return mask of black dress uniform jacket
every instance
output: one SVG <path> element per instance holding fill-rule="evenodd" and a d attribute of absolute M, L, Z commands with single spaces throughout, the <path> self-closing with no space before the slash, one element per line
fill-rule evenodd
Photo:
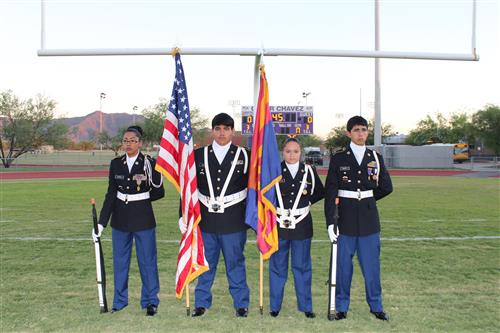
<path fill-rule="evenodd" d="M 325 210 L 326 221 L 327 227 L 335 222 L 333 221 L 334 209 L 334 203 L 339 190 L 360 191 L 373 190 L 373 197 L 367 198 L 361 200 L 349 198 L 339 198 L 339 230 L 341 234 L 352 236 L 364 236 L 380 232 L 380 224 L 376 201 L 386 196 L 392 192 L 392 182 L 381 155 L 377 153 L 380 165 L 380 170 L 378 170 L 378 176 L 374 177 L 376 164 L 373 150 L 366 149 L 361 165 L 359 165 L 351 149 L 347 148 L 346 150 L 331 155 L 328 173 L 326 181 Z"/>
<path fill-rule="evenodd" d="M 246 199 L 238 203 L 224 209 L 224 213 L 212 213 L 208 212 L 208 208 L 200 202 L 201 216 L 200 229 L 204 232 L 220 234 L 228 234 L 246 230 L 249 226 L 245 224 L 245 219 Z M 208 160 L 213 189 L 215 197 L 219 196 L 224 185 L 237 151 L 238 146 L 231 144 L 231 145 L 222 163 L 220 165 L 210 144 L 208 147 Z M 250 163 L 250 152 L 246 149 L 248 158 L 247 164 L 247 172 L 244 174 L 245 160 L 243 152 L 239 153 L 237 164 L 226 191 L 225 196 L 237 193 L 247 188 L 248 178 L 248 170 Z M 197 177 L 198 191 L 209 198 L 210 194 L 206 174 L 206 168 L 204 160 L 204 147 L 195 150 L 195 158 Z"/>
<path fill-rule="evenodd" d="M 130 174 L 129 172 L 125 155 L 113 159 L 110 164 L 109 175 L 109 183 L 108 188 L 100 214 L 99 223 L 106 226 L 111 215 L 111 226 L 119 230 L 129 232 L 134 232 L 154 228 L 156 224 L 151 202 L 164 197 L 164 189 L 162 184 L 159 188 L 152 187 L 147 180 L 142 180 L 137 190 L 138 185 L 134 178 L 135 175 L 145 176 L 144 159 L 148 158 L 150 162 L 152 170 L 154 184 L 159 185 L 162 176 L 155 169 L 155 161 L 152 157 L 143 155 L 140 151 L 139 154 L 132 168 Z M 151 197 L 145 200 L 125 202 L 117 198 L 117 191 L 127 194 L 135 194 L 149 192 Z"/>
<path fill-rule="evenodd" d="M 291 209 L 294 204 L 300 188 L 305 171 L 305 165 L 301 161 L 295 178 L 293 178 L 284 161 L 281 163 L 282 171 L 282 178 L 279 184 L 280 191 L 282 196 L 284 208 L 287 209 Z M 302 194 L 297 207 L 298 209 L 306 207 L 310 204 L 311 205 L 324 198 L 324 187 L 314 167 L 312 165 L 313 174 L 308 174 L 306 181 L 307 183 Z M 278 234 L 280 238 L 288 240 L 301 240 L 311 238 L 313 235 L 313 226 L 311 213 L 309 213 L 303 220 L 296 224 L 295 229 L 291 229 L 281 228 L 278 222 Z M 314 192 L 311 196 L 312 182 L 312 176 L 315 180 L 315 185 Z"/>

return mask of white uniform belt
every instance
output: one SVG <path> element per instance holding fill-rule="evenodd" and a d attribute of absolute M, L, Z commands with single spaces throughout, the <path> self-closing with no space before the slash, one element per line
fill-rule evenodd
<path fill-rule="evenodd" d="M 117 194 L 117 198 L 125 202 L 137 201 L 146 200 L 150 198 L 150 194 L 149 192 L 145 192 L 136 194 L 125 194 L 121 192 L 118 191 Z"/>
<path fill-rule="evenodd" d="M 373 190 L 361 191 L 360 191 L 338 190 L 338 195 L 339 197 L 356 199 L 361 200 L 367 198 L 373 197 Z"/>
<path fill-rule="evenodd" d="M 222 202 L 224 205 L 224 207 L 229 207 L 244 200 L 247 196 L 247 189 L 245 189 L 241 191 L 230 195 L 224 196 Z M 204 195 L 200 193 L 198 193 L 199 201 L 207 207 L 209 207 L 209 205 L 210 197 Z M 215 199 L 219 199 L 218 197 Z"/>
<path fill-rule="evenodd" d="M 309 213 L 310 209 L 309 205 L 305 207 L 296 209 L 295 210 L 291 209 L 285 209 L 283 210 L 279 207 L 277 207 L 276 210 L 277 214 L 281 216 L 298 216 Z"/>

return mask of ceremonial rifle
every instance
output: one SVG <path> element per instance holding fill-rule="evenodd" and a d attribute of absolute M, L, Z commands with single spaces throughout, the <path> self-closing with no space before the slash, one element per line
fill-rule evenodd
<path fill-rule="evenodd" d="M 329 278 L 327 283 L 329 289 L 328 312 L 328 320 L 334 320 L 335 316 L 335 304 L 336 282 L 337 258 L 337 241 L 331 242 L 331 254 L 329 272 Z M 338 235 L 338 221 L 339 217 L 338 210 L 339 199 L 338 196 L 335 200 L 334 213 L 333 219 L 334 223 L 334 232 Z"/>
<path fill-rule="evenodd" d="M 104 313 L 108 312 L 107 302 L 105 289 L 106 285 L 105 270 L 104 260 L 100 237 L 98 237 L 94 244 L 95 248 L 96 268 L 98 296 L 100 309 L 100 313 Z M 97 215 L 95 205 L 95 200 L 93 197 L 91 200 L 94 234 L 98 234 L 98 226 Z"/>

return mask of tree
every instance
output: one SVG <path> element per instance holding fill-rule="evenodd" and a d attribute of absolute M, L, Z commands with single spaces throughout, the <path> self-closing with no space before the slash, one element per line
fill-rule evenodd
<path fill-rule="evenodd" d="M 115 136 L 110 136 L 107 131 L 104 131 L 98 135 L 97 142 L 97 143 L 101 145 L 106 149 L 111 149 L 115 154 L 115 156 L 117 156 L 120 149 L 121 149 L 122 145 L 122 141 L 123 135 L 125 132 L 126 128 L 120 128 Z"/>
<path fill-rule="evenodd" d="M 331 129 L 330 133 L 329 133 L 325 142 L 325 146 L 331 151 L 335 150 L 335 148 L 346 147 L 350 143 L 350 139 L 346 134 L 346 126 L 338 126 Z M 394 135 L 393 128 L 391 124 L 382 124 L 382 139 Z M 368 123 L 369 134 L 366 143 L 368 145 L 374 145 L 374 130 L 373 132 L 374 125 L 374 121 L 370 120 Z"/>
<path fill-rule="evenodd" d="M 410 132 L 406 140 L 406 144 L 416 145 L 420 145 L 432 143 L 457 143 L 459 142 L 474 143 L 476 134 L 473 123 L 471 121 L 471 117 L 464 113 L 453 113 L 448 120 L 442 113 L 437 113 L 435 117 L 436 119 L 429 115 L 425 118 L 417 123 L 417 127 Z"/>
<path fill-rule="evenodd" d="M 340 147 L 344 147 L 348 145 L 350 141 L 346 134 L 346 130 L 345 126 L 338 126 L 333 128 L 332 128 L 329 133 L 325 142 L 325 146 L 326 146 L 328 150 L 332 151 Z"/>
<path fill-rule="evenodd" d="M 382 124 L 381 128 L 382 134 L 382 142 L 384 142 L 384 139 L 390 136 L 395 135 L 395 133 L 391 124 Z M 370 120 L 368 123 L 368 128 L 370 129 L 368 137 L 366 143 L 368 145 L 374 145 L 374 120 Z"/>
<path fill-rule="evenodd" d="M 485 146 L 493 150 L 497 156 L 500 154 L 500 107 L 496 105 L 488 105 L 484 108 L 473 115 L 472 121 L 477 132 L 477 136 L 482 139 Z"/>
<path fill-rule="evenodd" d="M 142 113 L 145 119 L 143 124 L 144 134 L 144 141 L 148 143 L 157 144 L 160 142 L 163 132 L 165 117 L 169 102 L 164 99 L 160 99 L 160 102 L 143 110 Z M 206 131 L 200 131 L 204 128 L 208 126 L 208 118 L 202 115 L 200 109 L 196 108 L 192 108 L 190 112 L 191 120 L 191 124 L 193 135 L 193 139 L 195 143 L 203 140 L 206 135 Z"/>
<path fill-rule="evenodd" d="M 320 146 L 323 142 L 322 138 L 316 135 L 299 135 L 295 137 L 299 142 L 302 148 L 314 146 L 315 147 Z M 276 135 L 278 147 L 280 149 L 282 148 L 284 143 L 289 137 L 286 135 Z"/>
<path fill-rule="evenodd" d="M 67 139 L 67 134 L 69 129 L 68 125 L 61 123 L 54 122 L 51 126 L 47 128 L 46 135 L 46 144 L 51 145 L 57 150 L 66 149 L 71 145 L 71 140 Z"/>
<path fill-rule="evenodd" d="M 66 138 L 66 134 L 67 130 L 53 122 L 54 112 L 56 102 L 49 98 L 39 94 L 34 98 L 22 101 L 10 90 L 0 92 L 0 124 L 1 128 L 0 137 L 1 159 L 5 168 L 8 168 L 16 158 L 29 151 L 40 147 L 40 146 L 49 142 L 57 144 Z"/>

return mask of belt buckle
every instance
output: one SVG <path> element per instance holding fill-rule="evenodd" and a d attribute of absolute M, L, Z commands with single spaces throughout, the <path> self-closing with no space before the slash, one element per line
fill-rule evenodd
<path fill-rule="evenodd" d="M 209 212 L 212 213 L 224 213 L 223 201 L 222 203 L 221 201 L 214 199 L 216 200 L 209 200 Z"/>
<path fill-rule="evenodd" d="M 358 188 L 358 192 L 357 190 L 358 194 L 358 201 L 361 201 L 361 192 Z"/>
<path fill-rule="evenodd" d="M 128 205 L 128 194 L 125 194 L 125 204 Z"/>

